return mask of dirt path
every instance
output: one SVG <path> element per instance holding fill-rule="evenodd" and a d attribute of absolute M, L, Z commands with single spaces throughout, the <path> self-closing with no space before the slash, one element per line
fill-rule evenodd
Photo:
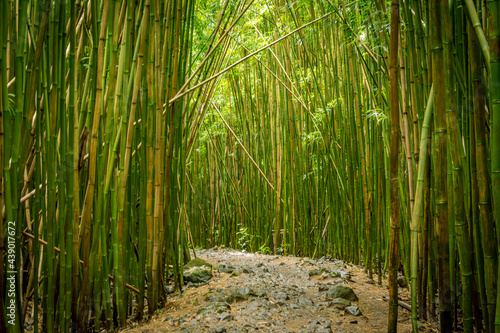
<path fill-rule="evenodd" d="M 214 276 L 207 284 L 189 287 L 183 294 L 171 295 L 165 308 L 146 324 L 130 328 L 124 331 L 137 333 L 166 332 L 312 332 L 318 333 L 337 332 L 387 332 L 388 295 L 387 280 L 380 286 L 368 280 L 367 276 L 360 267 L 346 265 L 343 261 L 325 259 L 313 260 L 306 258 L 286 257 L 251 254 L 227 250 L 203 250 L 197 252 L 198 257 L 214 265 Z M 359 299 L 346 308 L 347 304 L 327 298 L 328 290 L 336 285 L 342 285 L 352 288 Z M 400 308 L 398 332 L 411 332 L 410 311 Z M 402 293 L 402 298 L 407 300 L 409 296 L 406 290 Z M 356 316 L 356 308 L 361 312 Z M 425 328 L 429 332 L 433 329 Z"/>

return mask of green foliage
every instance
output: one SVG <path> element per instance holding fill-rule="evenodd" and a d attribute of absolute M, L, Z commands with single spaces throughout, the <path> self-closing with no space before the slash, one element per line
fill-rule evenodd
<path fill-rule="evenodd" d="M 259 248 L 257 252 L 257 253 L 264 254 L 269 254 L 271 253 L 271 249 L 266 244 L 262 244 Z"/>
<path fill-rule="evenodd" d="M 238 248 L 243 250 L 242 251 L 244 252 L 248 250 L 255 236 L 249 233 L 249 231 L 247 227 L 243 227 L 245 228 L 240 228 L 236 233 L 236 234 L 238 238 L 237 243 L 238 241 Z"/>

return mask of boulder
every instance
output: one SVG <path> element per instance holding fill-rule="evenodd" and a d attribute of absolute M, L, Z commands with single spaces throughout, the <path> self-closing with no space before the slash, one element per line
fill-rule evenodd
<path fill-rule="evenodd" d="M 317 268 L 314 269 L 310 271 L 309 270 L 309 275 L 310 277 L 314 276 L 321 275 L 323 271 L 321 270 L 323 269 Z"/>
<path fill-rule="evenodd" d="M 352 289 L 349 287 L 341 285 L 335 285 L 327 291 L 327 293 L 326 297 L 329 299 L 342 298 L 353 302 L 358 301 L 358 298 Z"/>
<path fill-rule="evenodd" d="M 184 270 L 183 274 L 185 282 L 198 283 L 203 283 L 209 281 L 213 277 L 212 270 L 212 264 L 199 258 L 196 258 L 184 265 Z"/>

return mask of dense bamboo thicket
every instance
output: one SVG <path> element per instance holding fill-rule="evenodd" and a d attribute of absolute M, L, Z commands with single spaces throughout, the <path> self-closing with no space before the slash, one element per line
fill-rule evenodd
<path fill-rule="evenodd" d="M 500 222 L 500 6 L 499 0 L 396 0 L 386 1 L 242 0 L 206 1 L 184 0 L 0 0 L 0 207 L 3 213 L 0 222 L 0 331 L 23 332 L 23 321 L 33 318 L 35 331 L 59 332 L 124 328 L 130 318 L 142 320 L 165 303 L 167 283 L 183 288 L 183 266 L 198 247 L 221 246 L 255 252 L 314 257 L 329 255 L 363 265 L 368 275 L 382 282 L 388 272 L 390 291 L 388 331 L 396 332 L 398 297 L 397 278 L 400 273 L 410 281 L 413 331 L 418 332 L 419 322 L 438 317 L 442 331 L 500 331 L 500 293 L 499 278 Z"/>

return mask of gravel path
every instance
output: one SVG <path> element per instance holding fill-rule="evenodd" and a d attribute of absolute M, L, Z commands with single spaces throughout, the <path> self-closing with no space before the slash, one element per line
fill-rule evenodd
<path fill-rule="evenodd" d="M 308 258 L 286 257 L 244 253 L 230 250 L 202 250 L 197 252 L 198 257 L 212 264 L 214 277 L 204 284 L 190 284 L 182 294 L 172 294 L 168 301 L 165 308 L 146 323 L 131 323 L 126 332 L 144 333 L 157 332 L 314 332 L 318 333 L 339 332 L 386 332 L 388 305 L 387 301 L 388 291 L 386 278 L 381 286 L 368 279 L 362 268 L 347 265 L 342 261 L 325 258 L 314 260 Z M 398 332 L 411 332 L 410 312 L 400 308 Z M 402 294 L 403 299 L 409 297 L 406 288 Z M 425 332 L 435 331 L 430 327 L 423 327 Z M 354 292 L 351 296 L 350 289 Z"/>

